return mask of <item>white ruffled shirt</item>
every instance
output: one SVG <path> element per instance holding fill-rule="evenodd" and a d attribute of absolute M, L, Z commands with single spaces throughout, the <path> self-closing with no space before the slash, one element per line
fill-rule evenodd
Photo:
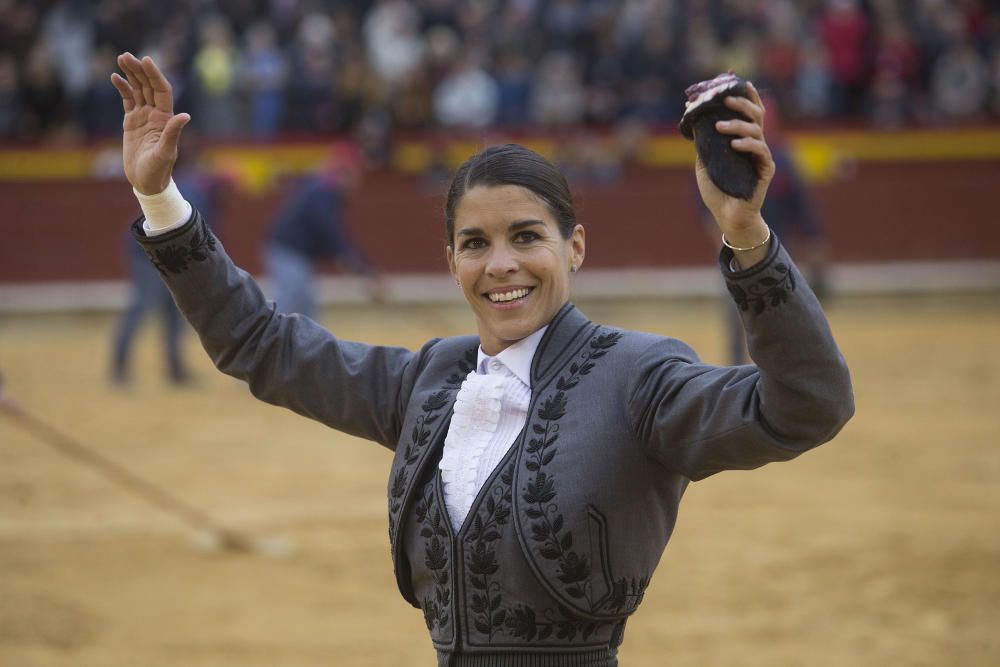
<path fill-rule="evenodd" d="M 476 497 L 525 425 L 530 399 L 530 368 L 535 351 L 547 326 L 505 349 L 491 358 L 479 347 L 477 369 L 466 377 L 456 397 L 453 415 L 445 441 L 443 454 L 439 464 L 442 478 L 446 508 L 452 525 L 456 532 L 460 529 Z"/>

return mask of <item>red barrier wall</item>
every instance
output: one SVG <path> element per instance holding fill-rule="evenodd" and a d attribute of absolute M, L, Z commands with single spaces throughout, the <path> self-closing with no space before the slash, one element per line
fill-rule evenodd
<path fill-rule="evenodd" d="M 857 162 L 850 174 L 812 189 L 817 207 L 825 221 L 834 260 L 853 261 L 1000 259 L 1000 220 L 991 196 L 1000 186 L 1000 160 L 899 163 Z M 124 229 L 138 211 L 129 187 L 122 181 L 61 181 L 57 183 L 1 181 L 0 186 L 0 282 L 113 279 L 125 276 Z M 629 168 L 614 188 L 575 188 L 580 221 L 588 228 L 588 267 L 654 267 L 702 265 L 713 261 L 712 245 L 695 220 L 691 175 L 687 168 L 635 167 Z M 349 224 L 362 246 L 379 266 L 390 272 L 435 272 L 444 270 L 443 185 L 432 191 L 416 177 L 391 171 L 369 173 L 363 188 L 350 199 Z M 250 271 L 259 271 L 258 254 L 263 235 L 283 192 L 276 190 L 261 198 L 234 191 L 226 201 L 223 240 L 230 253 Z"/>

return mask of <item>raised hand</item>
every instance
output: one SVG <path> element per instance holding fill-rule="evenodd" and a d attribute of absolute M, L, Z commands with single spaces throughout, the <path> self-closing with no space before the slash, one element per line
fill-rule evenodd
<path fill-rule="evenodd" d="M 173 114 L 173 98 L 171 85 L 150 57 L 140 60 L 129 52 L 118 55 L 117 62 L 125 78 L 116 73 L 111 74 L 112 83 L 121 95 L 124 109 L 123 132 L 123 162 L 126 177 L 136 190 L 145 195 L 159 194 L 169 185 L 174 164 L 177 158 L 181 130 L 190 120 L 190 114 Z"/>
<path fill-rule="evenodd" d="M 704 202 L 729 242 L 738 246 L 752 246 L 764 238 L 766 231 L 760 212 L 768 186 L 775 173 L 775 165 L 764 137 L 764 105 L 752 83 L 748 83 L 749 97 L 729 96 L 723 101 L 727 107 L 739 113 L 748 120 L 719 121 L 715 128 L 721 133 L 733 136 L 732 147 L 736 150 L 753 154 L 758 176 L 758 183 L 752 199 L 748 201 L 726 195 L 712 182 L 700 159 L 696 161 L 696 174 L 699 190 Z"/>

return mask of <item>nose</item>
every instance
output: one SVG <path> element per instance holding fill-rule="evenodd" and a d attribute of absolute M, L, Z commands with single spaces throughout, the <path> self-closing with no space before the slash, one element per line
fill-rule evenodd
<path fill-rule="evenodd" d="M 510 274 L 515 273 L 518 269 L 518 263 L 515 251 L 504 244 L 498 244 L 491 247 L 486 266 L 485 271 L 491 278 L 501 278 Z"/>

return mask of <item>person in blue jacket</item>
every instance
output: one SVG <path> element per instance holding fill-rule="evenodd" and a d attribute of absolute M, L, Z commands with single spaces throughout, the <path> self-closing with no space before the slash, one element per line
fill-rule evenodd
<path fill-rule="evenodd" d="M 346 271 L 370 278 L 370 286 L 376 282 L 376 273 L 372 264 L 348 233 L 345 220 L 346 194 L 358 184 L 360 157 L 346 146 L 335 146 L 317 171 L 306 176 L 293 190 L 281 206 L 267 238 L 264 261 L 271 284 L 274 299 L 280 312 L 302 314 L 315 319 L 316 311 L 315 277 L 317 265 L 323 261 L 333 261 Z"/>

